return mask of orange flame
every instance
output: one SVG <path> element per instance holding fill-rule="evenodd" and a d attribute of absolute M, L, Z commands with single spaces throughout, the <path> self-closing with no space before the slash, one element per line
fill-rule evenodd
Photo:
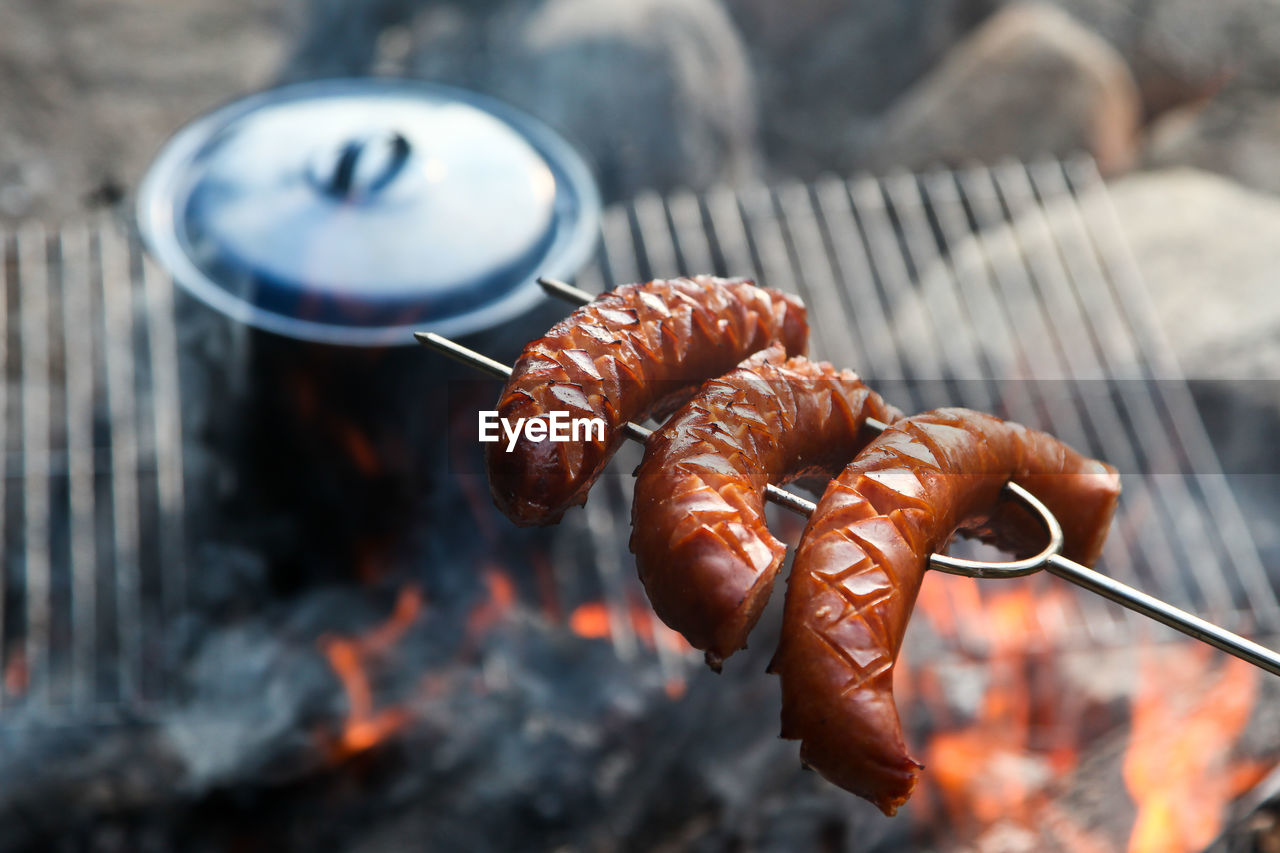
<path fill-rule="evenodd" d="M 626 615 L 637 638 L 648 648 L 653 649 L 660 643 L 664 648 L 682 654 L 693 650 L 683 636 L 658 621 L 647 605 L 634 599 L 629 602 Z M 600 600 L 581 604 L 570 614 L 569 627 L 576 635 L 591 639 L 607 639 L 613 634 L 613 618 L 609 606 Z"/>
<path fill-rule="evenodd" d="M 924 750 L 924 764 L 929 768 L 928 787 L 953 825 L 978 831 L 1005 820 L 1030 828 L 1048 798 L 1045 790 L 1074 771 L 1078 759 L 1074 741 L 1057 742 L 1069 709 L 1059 696 L 1044 696 L 1032 674 L 1043 673 L 1041 659 L 1032 649 L 1044 632 L 1040 613 L 1057 593 L 1039 590 L 1026 581 L 1001 588 L 983 602 L 973 579 L 931 577 L 922 590 L 919 606 L 939 634 L 952 637 L 978 630 L 991 657 L 984 668 L 987 683 L 974 718 L 963 724 L 941 717 L 944 730 L 935 734 Z M 943 688 L 929 669 L 904 673 L 903 682 L 935 706 L 946 709 Z"/>
<path fill-rule="evenodd" d="M 380 473 L 382 465 L 377 452 L 372 442 L 356 425 L 345 422 L 339 422 L 333 425 L 340 442 L 346 450 L 349 457 L 360 473 L 368 478 Z"/>
<path fill-rule="evenodd" d="M 396 732 L 409 722 L 408 710 L 395 708 L 375 709 L 372 691 L 365 667 L 368 660 L 385 654 L 399 642 L 421 613 L 423 602 L 420 590 L 411 585 L 402 588 L 389 619 L 368 633 L 357 637 L 322 636 L 317 642 L 341 683 L 348 699 L 348 712 L 341 732 L 333 748 L 335 758 L 344 758 L 371 748 Z"/>
<path fill-rule="evenodd" d="M 627 609 L 627 617 L 637 638 L 649 649 L 662 648 L 681 655 L 691 653 L 693 649 L 682 635 L 660 622 L 647 605 L 637 599 L 631 599 Z M 576 635 L 590 639 L 610 639 L 613 634 L 613 617 L 608 605 L 600 600 L 581 604 L 569 616 L 569 627 Z M 664 684 L 665 693 L 673 701 L 682 697 L 687 690 L 687 683 L 683 677 L 673 674 Z"/>
<path fill-rule="evenodd" d="M 25 654 L 20 650 L 15 650 L 9 657 L 4 667 L 3 676 L 3 683 L 5 691 L 12 696 L 17 696 L 25 693 L 29 685 L 29 671 L 27 666 Z"/>
<path fill-rule="evenodd" d="M 588 602 L 577 607 L 570 616 L 569 623 L 570 629 L 581 637 L 593 639 L 599 639 L 608 638 L 611 633 L 611 619 L 606 605 L 602 602 Z"/>
<path fill-rule="evenodd" d="M 509 575 L 497 568 L 492 566 L 484 570 L 483 575 L 488 594 L 487 598 L 476 605 L 468 615 L 467 624 L 467 635 L 471 638 L 482 636 L 506 615 L 513 608 L 516 598 L 515 586 Z"/>
<path fill-rule="evenodd" d="M 1225 806 L 1259 775 L 1255 772 L 1243 772 L 1226 759 L 1229 751 L 1246 726 L 1257 695 L 1257 672 L 1246 662 L 1229 658 L 1210 686 L 1205 686 L 1212 658 L 1207 647 L 1183 647 L 1158 658 L 1149 655 L 1142 663 L 1140 685 L 1133 707 L 1131 739 L 1123 769 L 1126 785 L 1138 809 L 1128 848 L 1129 853 L 1190 853 L 1208 846 L 1222 829 Z"/>

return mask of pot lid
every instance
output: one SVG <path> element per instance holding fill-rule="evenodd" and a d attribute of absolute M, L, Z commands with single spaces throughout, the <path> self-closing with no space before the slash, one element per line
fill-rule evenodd
<path fill-rule="evenodd" d="M 498 325 L 538 301 L 537 275 L 572 277 L 594 247 L 599 227 L 599 195 L 585 163 L 569 144 L 542 124 L 508 106 L 473 93 L 425 83 L 371 78 L 307 83 L 264 92 L 230 104 L 188 125 L 170 140 L 151 167 L 138 193 L 139 228 L 149 247 L 183 287 L 230 317 L 291 337 L 341 344 L 380 345 L 410 343 L 417 328 L 458 336 Z"/>

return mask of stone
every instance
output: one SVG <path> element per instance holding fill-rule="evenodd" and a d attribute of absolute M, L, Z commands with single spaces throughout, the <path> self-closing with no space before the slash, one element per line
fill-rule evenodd
<path fill-rule="evenodd" d="M 1143 165 L 1149 168 L 1189 166 L 1231 177 L 1251 188 L 1280 194 L 1280 95 L 1254 90 L 1229 89 L 1207 103 L 1181 107 L 1160 117 L 1149 129 L 1142 157 Z"/>
<path fill-rule="evenodd" d="M 758 83 L 762 144 L 770 166 L 779 173 L 803 179 L 828 171 L 849 172 L 857 167 L 859 157 L 871 140 L 877 117 L 990 12 L 988 0 L 802 0 L 784 3 L 773 0 L 725 0 L 725 4 L 744 38 Z"/>
<path fill-rule="evenodd" d="M 1182 373 L 1196 381 L 1280 380 L 1280 299 L 1274 299 L 1276 272 L 1280 267 L 1280 199 L 1242 187 L 1228 178 L 1187 168 L 1133 173 L 1110 183 L 1107 192 L 1119 226 L 1118 240 L 1127 248 L 1150 296 L 1152 318 L 1171 345 Z M 1108 227 L 1106 216 L 1088 197 L 1081 203 L 1051 193 L 1041 213 L 1021 213 L 1012 225 L 1003 224 L 948 247 L 951 264 L 967 275 L 986 268 L 993 281 L 1025 282 L 1036 268 L 1060 267 L 1059 252 L 1074 252 L 1080 246 L 1076 215 L 1094 216 L 1088 228 L 1095 232 Z M 948 265 L 939 261 L 921 271 L 919 292 L 893 308 L 900 321 L 893 332 L 901 347 L 928 335 L 926 301 L 940 288 L 956 286 Z M 1029 284 L 1024 290 L 1003 292 L 1002 304 L 1010 317 L 1030 316 L 1041 297 Z M 997 376 L 1017 376 L 1017 364 L 997 362 L 992 365 Z M 1121 377 L 1138 376 L 1129 364 L 1112 365 Z M 1020 172 L 1017 164 L 1003 164 L 1000 168 Z M 1055 378 L 1037 371 L 1035 379 Z M 1116 329 L 1116 335 L 1129 336 L 1128 330 Z M 1272 395 L 1280 412 L 1280 394 Z"/>
<path fill-rule="evenodd" d="M 1187 168 L 1132 175 L 1112 185 L 1111 193 L 1121 226 L 1152 296 L 1156 318 L 1172 343 L 1184 372 L 1195 379 L 1280 379 L 1280 300 L 1275 299 L 1276 270 L 1280 268 L 1280 201 L 1215 175 Z"/>
<path fill-rule="evenodd" d="M 1211 94 L 1228 78 L 1254 87 L 1275 88 L 1280 85 L 1280 18 L 1273 0 L 1157 0 L 1052 0 L 1109 41 L 1128 61 L 1138 82 L 1148 117 Z"/>
<path fill-rule="evenodd" d="M 889 110 L 864 163 L 877 170 L 895 166 L 918 168 L 975 161 L 990 162 L 1010 156 L 1026 159 L 1085 151 L 1095 157 L 1104 173 L 1122 172 L 1133 160 L 1140 109 L 1136 87 L 1123 59 L 1105 42 L 1063 12 L 1051 6 L 1037 3 L 1012 6 L 1000 11 L 947 55 L 938 67 L 913 87 Z"/>
<path fill-rule="evenodd" d="M 978 284 L 979 293 L 992 281 L 999 296 L 999 310 L 1033 335 L 1065 333 L 1065 339 L 1048 340 L 1040 363 L 1025 363 L 999 343 L 1003 336 L 959 329 L 947 352 L 963 353 L 965 343 L 986 354 L 995 377 L 1033 377 L 1043 391 L 1056 386 L 1045 382 L 1065 375 L 1096 376 L 1095 344 L 1128 340 L 1135 333 L 1112 310 L 1092 311 L 1092 330 L 1082 329 L 1072 316 L 1057 318 L 1040 310 L 1045 291 L 1061 293 L 1061 277 L 1072 275 L 1066 259 L 1082 257 L 1078 215 L 1089 217 L 1089 231 L 1113 275 L 1124 276 L 1128 265 L 1115 246 L 1124 245 L 1150 299 L 1130 319 L 1159 331 L 1173 352 L 1177 370 L 1153 364 L 1149 372 L 1132 360 L 1128 347 L 1111 346 L 1110 373 L 1124 380 L 1186 375 L 1196 405 L 1265 567 L 1280 567 L 1280 435 L 1280 301 L 1275 296 L 1276 269 L 1280 269 L 1280 199 L 1242 187 L 1228 178 L 1188 168 L 1135 173 L 1109 184 L 1114 223 L 1097 200 L 1086 195 L 1081 207 L 1050 190 L 1043 211 L 1021 213 L 1012 226 L 1000 223 L 976 237 L 963 237 L 949 247 L 950 267 L 940 261 L 924 268 L 917 292 L 895 304 L 893 336 L 900 353 L 926 364 L 937 363 L 937 335 L 931 336 L 930 310 L 945 305 L 943 289 L 956 289 L 956 278 Z M 1101 284 L 1090 266 L 1075 264 L 1079 293 L 1085 308 Z M 1074 368 L 1053 350 L 1079 342 L 1081 357 Z M 1144 484 L 1127 487 L 1129 500 L 1140 500 Z M 1005 175 L 1016 175 L 1020 168 L 1014 164 Z M 1280 579 L 1272 568 L 1273 585 Z"/>
<path fill-rule="evenodd" d="M 415 21 L 407 71 L 413 76 L 461 85 L 499 97 L 537 116 L 578 144 L 593 162 L 606 199 L 627 198 L 644 189 L 699 188 L 721 181 L 738 182 L 757 172 L 755 87 L 746 54 L 732 21 L 717 0 L 546 0 L 532 4 L 509 3 L 484 16 L 447 8 L 428 8 Z"/>

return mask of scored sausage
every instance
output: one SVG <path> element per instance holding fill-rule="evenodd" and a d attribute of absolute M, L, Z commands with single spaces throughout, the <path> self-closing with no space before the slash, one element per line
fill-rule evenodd
<path fill-rule="evenodd" d="M 584 503 L 588 491 L 623 439 L 623 425 L 630 420 L 641 420 L 706 379 L 728 371 L 747 356 L 779 340 L 790 354 L 804 354 L 808 331 L 804 307 L 797 298 L 742 280 L 700 276 L 622 286 L 582 307 L 524 348 L 498 403 L 498 417 L 510 423 L 564 411 L 569 419 L 600 418 L 605 422 L 604 438 L 582 431 L 579 441 L 532 441 L 523 434 L 509 452 L 506 441 L 486 445 L 486 462 L 491 491 L 498 507 L 518 525 L 536 525 L 557 522 L 567 508 Z"/>
<path fill-rule="evenodd" d="M 643 583 L 656 614 L 697 648 L 705 650 L 712 667 L 742 647 L 766 603 L 786 549 L 766 528 L 764 513 L 765 486 L 820 475 L 826 480 L 838 473 L 876 434 L 865 428 L 866 418 L 893 421 L 902 415 L 863 384 L 856 374 L 802 357 L 788 358 L 780 345 L 752 356 L 727 375 L 709 381 L 649 439 L 636 479 L 631 545 Z"/>
<path fill-rule="evenodd" d="M 908 755 L 892 693 L 893 668 L 930 553 L 941 550 L 956 529 L 1021 553 L 1038 551 L 1034 516 L 1010 512 L 997 500 L 1003 484 L 1011 479 L 1039 498 L 1060 521 L 1065 535 L 1064 555 L 1091 564 L 1100 553 L 1120 489 L 1118 475 L 1109 465 L 1084 457 L 1051 436 L 995 417 L 962 409 L 943 409 L 899 420 L 873 442 L 827 488 L 802 536 L 788 584 L 781 641 L 770 669 L 780 675 L 783 698 L 782 737 L 801 740 L 801 759 L 834 783 L 864 797 L 890 816 L 911 795 L 920 766 Z"/>

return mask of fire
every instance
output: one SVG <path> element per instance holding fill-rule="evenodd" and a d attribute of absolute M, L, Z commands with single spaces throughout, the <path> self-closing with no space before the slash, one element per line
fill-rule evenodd
<path fill-rule="evenodd" d="M 343 758 L 369 749 L 401 729 L 409 720 L 408 711 L 398 707 L 375 709 L 372 690 L 366 669 L 369 660 L 384 655 L 397 644 L 420 615 L 424 601 L 419 589 L 411 584 L 401 590 L 391 614 L 386 621 L 366 634 L 353 637 L 326 635 L 319 639 L 318 644 L 341 683 L 348 699 L 348 712 L 341 732 L 333 748 L 336 758 Z"/>
<path fill-rule="evenodd" d="M 10 696 L 17 696 L 26 692 L 29 684 L 29 674 L 25 654 L 20 650 L 15 650 L 9 657 L 3 669 L 3 681 L 4 689 Z"/>
<path fill-rule="evenodd" d="M 1226 758 L 1249 719 L 1258 691 L 1257 673 L 1248 663 L 1230 658 L 1206 688 L 1213 658 L 1207 646 L 1182 647 L 1160 657 L 1149 655 L 1142 662 L 1140 683 L 1132 711 L 1132 734 L 1123 769 L 1126 786 L 1137 806 L 1137 816 L 1128 847 L 1129 853 L 1187 853 L 1205 848 L 1221 830 L 1224 808 L 1257 777 L 1256 766 L 1234 766 Z"/>
<path fill-rule="evenodd" d="M 694 650 L 681 635 L 659 621 L 649 607 L 638 599 L 633 598 L 628 603 L 626 617 L 636 637 L 648 648 L 683 655 L 690 654 Z M 569 629 L 579 636 L 590 639 L 609 639 L 613 636 L 614 624 L 610 607 L 604 602 L 594 601 L 581 604 L 569 615 Z M 682 697 L 687 690 L 687 682 L 680 675 L 671 675 L 664 684 L 665 693 L 673 702 Z"/>
<path fill-rule="evenodd" d="M 1076 825 L 1054 794 L 1072 786 L 1080 764 L 1080 746 L 1099 723 L 1087 699 L 1070 687 L 1060 650 L 1069 639 L 1071 593 L 1035 581 L 981 585 L 972 579 L 931 576 L 923 587 L 916 608 L 931 628 L 946 639 L 977 636 L 987 654 L 977 669 L 985 680 L 973 714 L 957 711 L 939 670 L 903 664 L 898 677 L 904 693 L 928 705 L 937 730 L 921 751 L 927 771 L 918 806 L 931 815 L 941 814 L 981 850 L 1001 831 L 1023 832 L 1031 845 L 1040 833 L 1049 833 L 1062 848 L 1082 853 L 1125 848 L 1125 835 L 1116 838 Z M 1259 691 L 1256 669 L 1241 660 L 1217 658 L 1207 646 L 1192 644 L 1143 653 L 1132 701 L 1130 738 L 1121 773 L 1136 810 L 1127 853 L 1188 853 L 1206 848 L 1222 830 L 1225 807 L 1237 796 L 1257 784 L 1271 768 L 1271 762 L 1228 759 L 1246 726 Z"/>
<path fill-rule="evenodd" d="M 589 602 L 576 608 L 570 616 L 569 624 L 572 631 L 582 637 L 596 639 L 609 638 L 611 630 L 611 619 L 606 605 L 602 602 Z"/>
<path fill-rule="evenodd" d="M 482 636 L 508 613 L 514 605 L 516 598 L 515 586 L 510 576 L 498 568 L 490 566 L 482 572 L 488 594 L 487 598 L 475 606 L 468 616 L 467 623 L 467 635 L 472 638 Z"/>
<path fill-rule="evenodd" d="M 1032 650 L 1044 634 L 1042 614 L 1060 592 L 1043 589 L 1031 582 L 1010 583 L 994 588 L 988 584 L 985 603 L 980 596 L 978 582 L 968 578 L 930 577 L 923 586 L 917 607 L 939 633 L 950 638 L 978 632 L 989 655 L 982 672 L 986 682 L 973 718 L 964 722 L 940 717 L 941 728 L 923 748 L 927 793 L 922 799 L 942 809 L 952 825 L 977 833 L 1000 822 L 1031 828 L 1036 824 L 1038 814 L 1049 801 L 1048 788 L 1070 775 L 1077 765 L 1077 752 L 1069 721 L 1070 703 L 1044 683 L 1046 659 Z M 930 669 L 903 672 L 902 685 L 938 709 L 948 707 L 944 689 Z"/>
<path fill-rule="evenodd" d="M 361 474 L 367 477 L 372 477 L 380 473 L 382 465 L 377 452 L 369 438 L 356 425 L 345 422 L 339 422 L 334 425 L 339 441 L 346 451 L 350 459 Z"/>
<path fill-rule="evenodd" d="M 628 604 L 626 615 L 634 633 L 647 648 L 654 649 L 659 643 L 666 649 L 683 654 L 693 649 L 682 636 L 657 620 L 647 605 L 633 598 Z M 605 602 L 593 601 L 578 606 L 570 615 L 569 626 L 574 633 L 582 637 L 592 639 L 606 639 L 612 636 L 613 620 L 609 606 Z"/>

